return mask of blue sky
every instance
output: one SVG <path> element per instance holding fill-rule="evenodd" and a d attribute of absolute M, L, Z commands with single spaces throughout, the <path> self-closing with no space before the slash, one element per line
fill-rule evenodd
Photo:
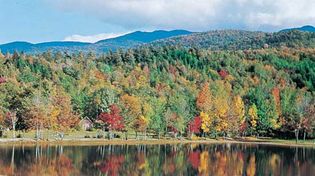
<path fill-rule="evenodd" d="M 67 37 L 75 34 L 90 35 L 100 34 L 103 33 L 122 32 L 127 31 L 121 27 L 105 23 L 94 16 L 82 15 L 78 13 L 63 11 L 59 10 L 52 6 L 44 0 L 0 0 L 0 20 L 2 23 L 0 33 L 0 43 L 4 43 L 14 41 L 22 41 L 39 42 L 48 41 L 63 40 Z"/>
<path fill-rule="evenodd" d="M 238 29 L 253 30 L 276 31 L 282 28 L 300 26 L 308 24 L 315 25 L 315 0 L 202 0 L 0 0 L 0 18 L 1 22 L 0 39 L 0 43 L 4 43 L 14 41 L 23 41 L 38 42 L 62 40 L 85 41 L 92 42 L 106 38 L 124 34 L 131 31 L 140 30 L 151 31 L 157 29 L 185 29 L 195 31 L 205 31 L 215 29 Z"/>

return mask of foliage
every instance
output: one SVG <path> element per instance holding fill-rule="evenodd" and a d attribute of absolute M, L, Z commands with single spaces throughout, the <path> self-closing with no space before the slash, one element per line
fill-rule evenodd
<path fill-rule="evenodd" d="M 110 105 L 109 110 L 110 108 L 110 112 L 104 112 L 99 115 L 98 119 L 102 121 L 106 125 L 107 129 L 115 131 L 122 131 L 124 128 L 124 123 L 123 118 L 120 114 L 120 110 L 118 106 L 114 104 L 112 105 Z"/>
<path fill-rule="evenodd" d="M 202 121 L 200 117 L 201 116 L 196 116 L 190 123 L 189 121 L 188 127 L 188 131 L 191 133 L 196 133 L 196 134 L 200 133 L 200 130 L 202 126 Z"/>
<path fill-rule="evenodd" d="M 292 137 L 296 131 L 304 132 L 307 137 L 313 137 L 314 121 L 313 113 L 315 82 L 315 50 L 311 48 L 294 48 L 279 47 L 251 50 L 215 51 L 207 49 L 174 47 L 169 46 L 161 47 L 143 47 L 131 50 L 105 53 L 101 55 L 76 53 L 71 54 L 53 53 L 45 53 L 36 55 L 14 54 L 1 57 L 0 64 L 0 118 L 6 119 L 8 113 L 16 113 L 16 130 L 49 129 L 66 131 L 74 128 L 79 120 L 87 117 L 94 122 L 101 118 L 105 126 L 114 130 L 149 131 L 160 135 L 170 132 L 182 135 L 203 132 L 210 135 L 233 136 L 250 134 L 281 137 L 285 136 Z M 277 46 L 275 38 L 285 42 L 286 34 L 262 35 L 248 34 L 253 37 L 267 38 Z M 12 123 L 6 123 L 7 120 L 0 120 L 0 126 L 12 129 Z M 292 37 L 297 34 L 293 32 L 288 34 Z M 218 33 L 213 35 L 219 36 L 222 34 Z"/>

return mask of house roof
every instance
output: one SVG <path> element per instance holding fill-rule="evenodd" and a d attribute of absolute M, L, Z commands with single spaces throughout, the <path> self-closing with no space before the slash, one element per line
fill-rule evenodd
<path fill-rule="evenodd" d="M 92 119 L 91 121 L 90 118 L 86 117 L 85 117 L 78 123 L 88 122 L 89 123 L 93 123 Z"/>

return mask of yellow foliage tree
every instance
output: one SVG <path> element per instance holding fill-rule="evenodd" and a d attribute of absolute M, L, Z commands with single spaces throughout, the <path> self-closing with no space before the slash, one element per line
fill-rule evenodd
<path fill-rule="evenodd" d="M 229 125 L 228 123 L 229 132 L 235 134 L 239 132 L 239 129 L 242 123 L 243 124 L 245 121 L 245 106 L 243 101 L 241 97 L 242 96 L 236 95 L 238 96 L 234 96 L 230 106 L 229 114 L 228 119 Z"/>
<path fill-rule="evenodd" d="M 255 130 L 256 129 L 258 117 L 257 112 L 257 108 L 255 104 L 251 105 L 248 111 L 249 120 L 250 124 L 252 130 Z"/>
<path fill-rule="evenodd" d="M 202 122 L 201 125 L 201 129 L 204 130 L 202 131 L 206 133 L 210 131 L 210 127 L 212 122 L 211 119 L 207 113 L 202 112 L 201 111 L 200 116 Z"/>
<path fill-rule="evenodd" d="M 234 115 L 237 117 L 240 122 L 242 122 L 246 119 L 244 118 L 245 116 L 245 106 L 243 101 L 241 97 L 241 96 L 238 95 L 234 97 L 233 102 L 233 107 L 232 105 Z"/>
<path fill-rule="evenodd" d="M 125 108 L 124 113 L 125 118 L 125 122 L 127 129 L 129 128 L 137 128 L 137 121 L 140 117 L 142 114 L 142 106 L 140 98 L 136 96 L 126 94 L 121 97 L 121 101 L 123 104 Z M 134 129 L 136 130 L 138 129 Z"/>
<path fill-rule="evenodd" d="M 137 119 L 137 129 L 142 132 L 145 132 L 149 123 L 149 119 L 146 117 L 142 115 Z"/>
<path fill-rule="evenodd" d="M 229 103 L 230 96 L 231 92 L 232 89 L 230 84 L 229 83 L 222 80 L 219 80 L 215 82 L 215 90 L 216 88 L 215 96 L 213 102 L 214 109 L 215 123 L 216 131 L 221 132 L 226 132 L 228 129 L 228 112 L 230 108 Z"/>
<path fill-rule="evenodd" d="M 124 104 L 126 109 L 128 110 L 129 114 L 130 115 L 136 118 L 140 116 L 142 112 L 141 101 L 139 97 L 134 96 L 126 94 L 124 95 L 123 95 L 121 99 L 123 103 Z"/>

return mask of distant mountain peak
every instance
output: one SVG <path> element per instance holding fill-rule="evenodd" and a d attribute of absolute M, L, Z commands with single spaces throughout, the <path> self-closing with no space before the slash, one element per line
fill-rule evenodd
<path fill-rule="evenodd" d="M 294 28 L 290 28 L 281 30 L 280 32 L 285 32 L 295 30 L 307 32 L 315 32 L 315 27 L 311 25 L 305 25 L 305 26 Z"/>
<path fill-rule="evenodd" d="M 143 43 L 148 43 L 156 40 L 163 39 L 175 36 L 183 35 L 187 35 L 192 33 L 192 32 L 185 30 L 173 30 L 169 31 L 163 30 L 156 30 L 151 32 L 141 31 L 137 31 L 121 36 L 115 38 L 107 39 L 96 42 L 96 43 L 100 43 L 108 41 L 118 40 L 122 40 L 135 41 Z"/>

